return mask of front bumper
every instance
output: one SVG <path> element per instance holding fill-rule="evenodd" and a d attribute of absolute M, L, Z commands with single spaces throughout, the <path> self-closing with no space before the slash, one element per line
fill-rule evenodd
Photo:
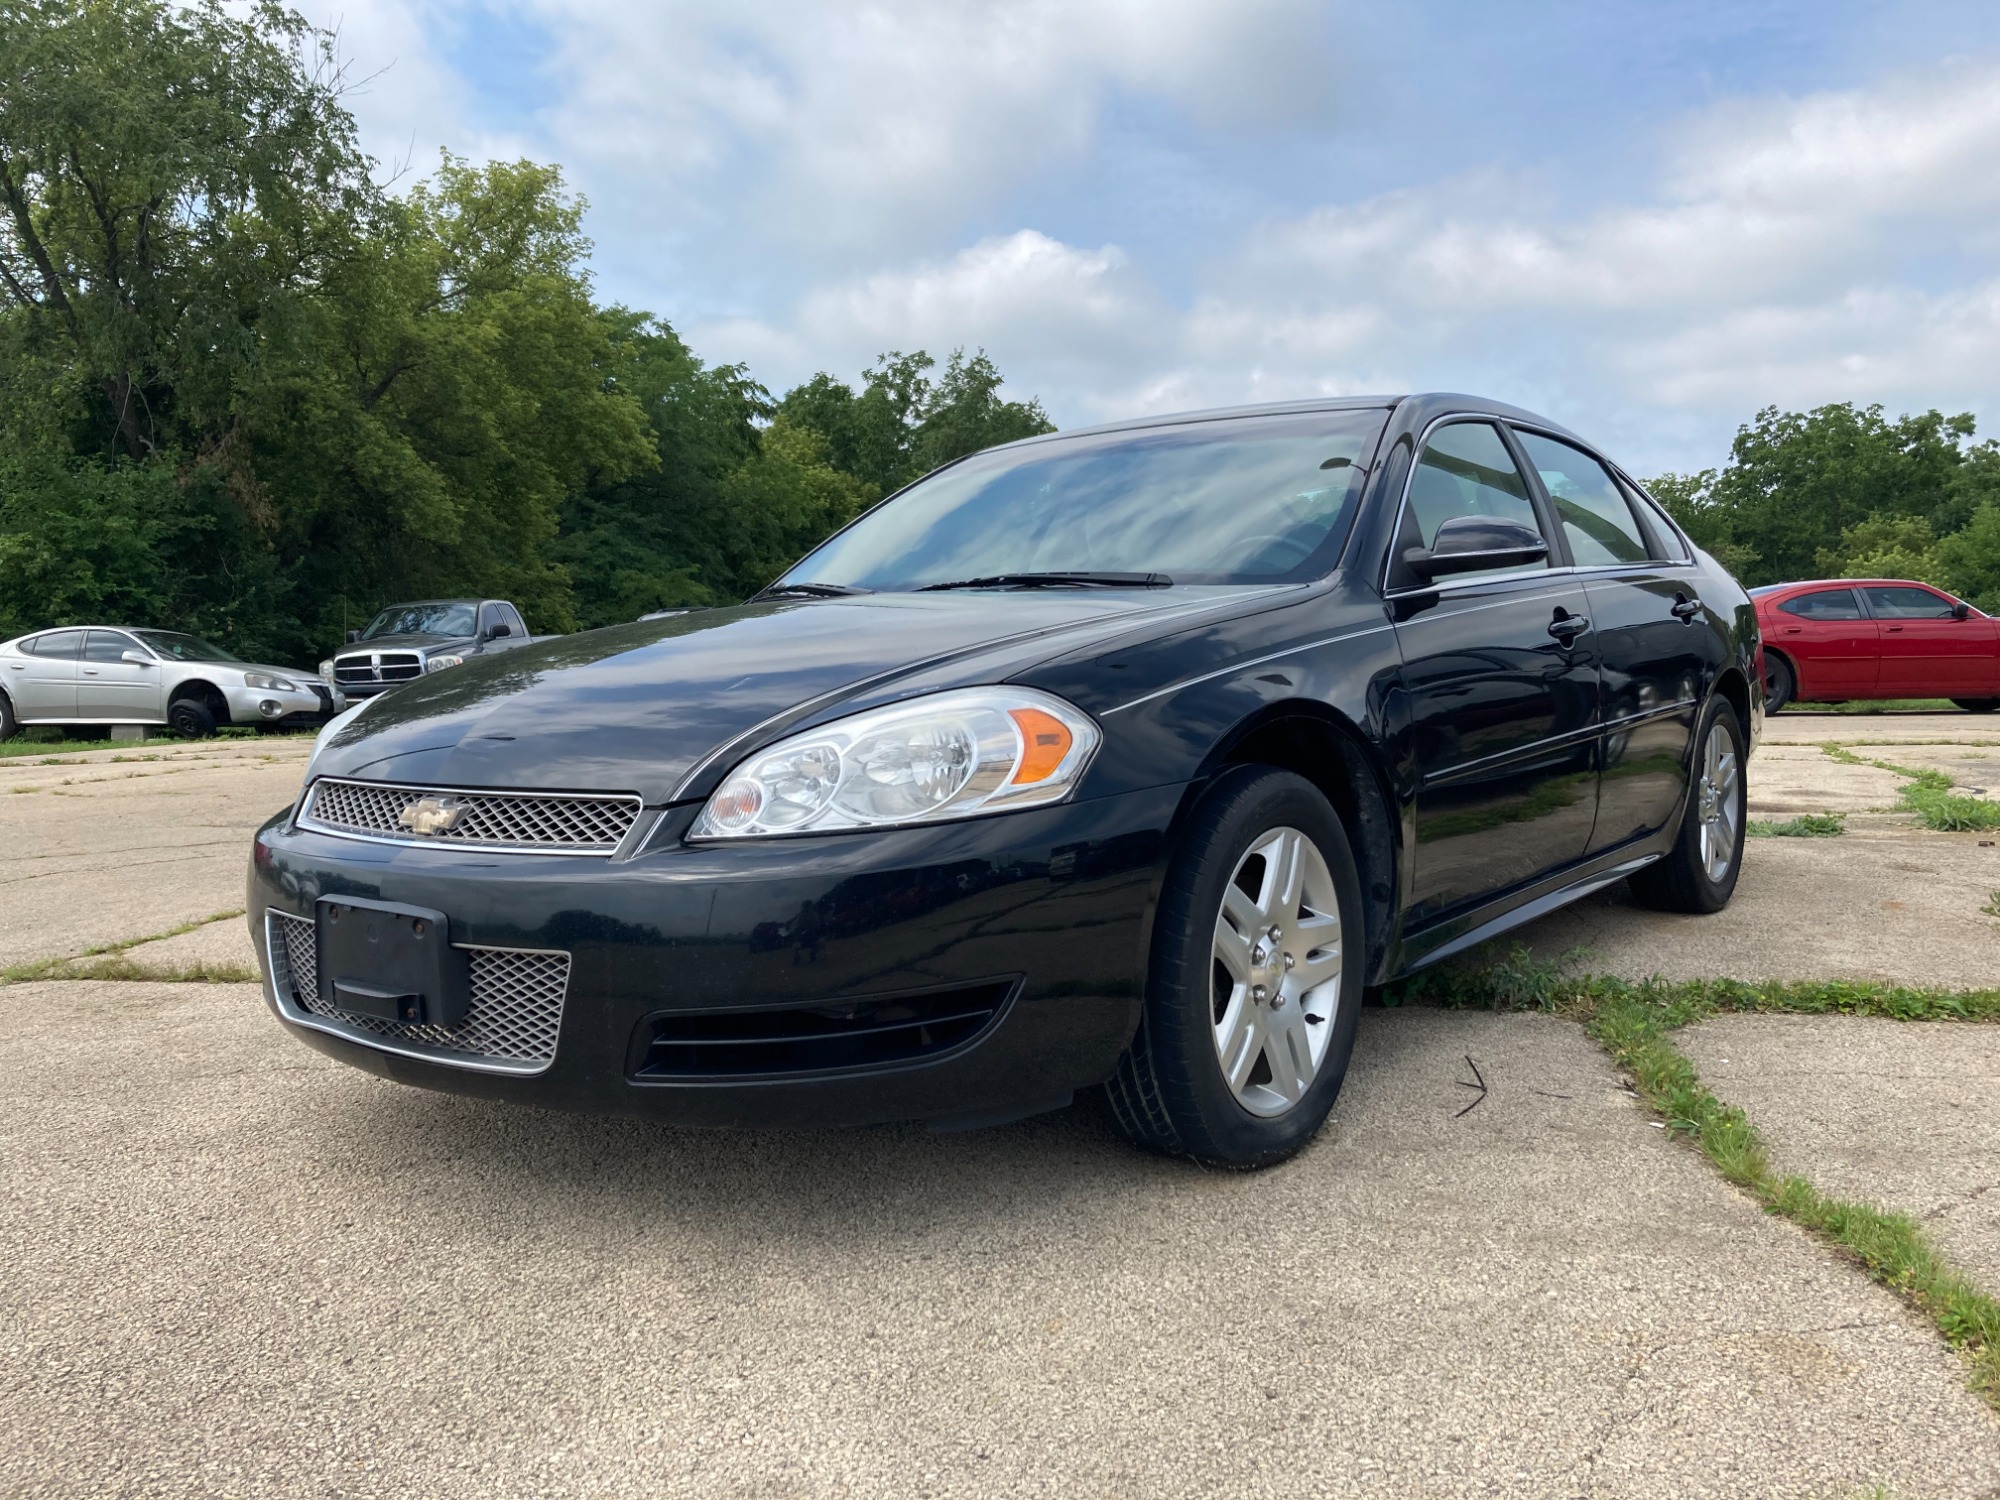
<path fill-rule="evenodd" d="M 266 1003 L 304 1043 L 398 1082 L 564 1108 L 650 1115 L 701 1125 L 836 1125 L 911 1119 L 978 1123 L 1050 1108 L 1109 1075 L 1138 1022 L 1149 917 L 1180 788 L 1163 788 L 920 829 L 693 847 L 680 841 L 694 808 L 662 812 L 646 853 L 614 858 L 514 855 L 352 840 L 293 828 L 286 813 L 258 831 L 247 915 L 266 968 Z M 323 895 L 433 908 L 449 917 L 451 943 L 482 953 L 568 955 L 552 1058 L 532 1069 L 483 1066 L 478 1056 L 443 1059 L 313 1013 L 273 987 L 269 917 L 311 919 Z M 977 992 L 1006 995 L 979 1033 L 919 1060 L 749 1070 L 711 1077 L 661 1076 L 652 1063 L 661 1031 L 737 1021 L 902 996 Z"/>
<path fill-rule="evenodd" d="M 289 691 L 255 689 L 240 685 L 223 689 L 232 725 L 270 725 L 289 728 L 310 727 L 323 724 L 347 707 L 340 688 L 325 684 L 325 697 L 305 685 Z"/>

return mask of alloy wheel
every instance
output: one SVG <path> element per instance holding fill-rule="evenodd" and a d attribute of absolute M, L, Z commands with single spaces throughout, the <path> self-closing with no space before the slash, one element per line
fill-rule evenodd
<path fill-rule="evenodd" d="M 1703 750 L 1702 768 L 1697 790 L 1699 827 L 1699 856 L 1701 867 L 1710 882 L 1720 884 L 1735 858 L 1740 832 L 1741 807 L 1739 794 L 1740 762 L 1734 738 L 1720 720 L 1711 725 Z"/>
<path fill-rule="evenodd" d="M 1241 857 L 1225 889 L 1214 931 L 1211 986 L 1212 1038 L 1224 1081 L 1236 1101 L 1250 1113 L 1269 1118 L 1291 1110 L 1311 1087 L 1324 1061 L 1340 998 L 1343 958 L 1338 894 L 1324 856 L 1309 837 L 1293 827 L 1279 827 L 1262 834 Z"/>

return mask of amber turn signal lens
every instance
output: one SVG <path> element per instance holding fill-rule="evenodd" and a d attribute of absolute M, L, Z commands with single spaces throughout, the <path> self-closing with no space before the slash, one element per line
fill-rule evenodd
<path fill-rule="evenodd" d="M 1011 780 L 1012 784 L 1033 784 L 1044 780 L 1056 771 L 1074 743 L 1071 731 L 1056 717 L 1037 709 L 1019 708 L 1008 711 L 1024 738 L 1021 762 Z"/>

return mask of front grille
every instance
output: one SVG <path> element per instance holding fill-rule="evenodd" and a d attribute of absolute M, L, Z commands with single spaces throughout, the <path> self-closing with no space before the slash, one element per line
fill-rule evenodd
<path fill-rule="evenodd" d="M 422 675 L 423 668 L 421 658 L 414 652 L 386 652 L 360 654 L 335 660 L 335 680 L 344 685 L 359 685 L 410 680 Z"/>
<path fill-rule="evenodd" d="M 637 794 L 529 794 L 459 791 L 321 778 L 314 782 L 299 820 L 301 826 L 337 834 L 355 834 L 416 843 L 546 853 L 611 854 L 640 814 L 643 804 Z M 403 822 L 405 812 L 428 799 L 446 809 L 456 806 L 457 820 L 443 832 L 421 835 Z"/>
<path fill-rule="evenodd" d="M 554 1060 L 570 968 L 570 954 L 460 946 L 469 959 L 471 1003 L 463 1022 L 457 1028 L 391 1021 L 323 1005 L 319 997 L 315 921 L 269 910 L 267 933 L 273 986 L 293 1009 L 359 1035 L 355 1040 L 377 1039 L 444 1062 L 475 1060 L 516 1072 L 541 1072 Z"/>
<path fill-rule="evenodd" d="M 964 1045 L 984 1032 L 1004 1009 L 1018 982 L 1010 978 L 963 986 L 799 1007 L 656 1016 L 652 1020 L 633 1074 L 646 1079 L 748 1077 L 841 1071 L 923 1061 Z"/>

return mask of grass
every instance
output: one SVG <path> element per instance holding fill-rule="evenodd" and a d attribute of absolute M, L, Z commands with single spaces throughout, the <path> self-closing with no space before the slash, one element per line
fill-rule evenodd
<path fill-rule="evenodd" d="M 66 738 L 57 730 L 42 726 L 22 728 L 11 738 L 0 743 L 0 760 L 55 752 L 80 753 L 157 742 L 115 741 L 110 739 L 72 740 Z M 215 738 L 219 740 L 238 740 L 265 737 L 266 733 L 254 726 L 232 726 L 217 729 Z M 270 736 L 282 738 L 315 734 L 313 729 L 269 731 Z M 190 741 L 172 741 L 179 744 L 198 743 Z"/>
<path fill-rule="evenodd" d="M 1914 813 L 1925 826 L 1936 831 L 1962 832 L 2000 829 L 2000 802 L 1953 792 L 1951 778 L 1939 770 L 1910 768 L 1886 760 L 1863 757 L 1835 742 L 1821 743 L 1822 752 L 1839 763 L 1872 766 L 1903 778 L 1907 784 L 1898 792 L 1901 809 Z"/>
<path fill-rule="evenodd" d="M 1778 1174 L 1766 1146 L 1742 1109 L 1721 1102 L 1701 1084 L 1693 1064 L 1674 1046 L 1670 1033 L 1694 1021 L 1728 1011 L 1871 1015 L 1906 1021 L 1949 1019 L 2000 1022 L 2000 990 L 1961 992 L 1830 982 L 1750 984 L 1732 980 L 1633 983 L 1604 976 L 1570 977 L 1567 961 L 1548 965 L 1519 948 L 1483 970 L 1453 969 L 1404 981 L 1393 1001 L 1427 997 L 1447 1004 L 1550 1011 L 1577 1019 L 1608 1052 L 1672 1135 L 1698 1148 L 1718 1171 L 1772 1215 L 1788 1219 L 1831 1246 L 1930 1320 L 1947 1343 L 1967 1357 L 1970 1387 L 2000 1412 L 2000 1304 L 1949 1264 L 1916 1219 L 1904 1214 L 1824 1194 L 1803 1176 Z"/>
<path fill-rule="evenodd" d="M 1982 913 L 2000 918 L 2000 890 L 1995 890 L 1990 893 L 1988 902 L 1983 905 L 1980 909 Z"/>
<path fill-rule="evenodd" d="M 1874 715 L 1892 713 L 1941 711 L 1961 712 L 1949 699 L 1874 700 L 1836 703 L 1789 703 L 1784 710 L 1785 714 Z"/>
<path fill-rule="evenodd" d="M 1754 837 L 1802 837 L 1807 838 L 1839 836 L 1845 832 L 1845 814 L 1835 813 L 1806 813 L 1785 821 L 1751 820 L 1746 825 L 1746 835 Z"/>
<path fill-rule="evenodd" d="M 259 972 L 240 965 L 200 963 L 174 968 L 140 963 L 124 956 L 127 951 L 140 945 L 173 937 L 216 923 L 245 915 L 242 909 L 232 909 L 187 922 L 163 932 L 93 947 L 77 955 L 29 961 L 0 970 L 0 985 L 41 980 L 82 980 L 97 979 L 196 982 L 238 982 L 259 980 Z"/>

